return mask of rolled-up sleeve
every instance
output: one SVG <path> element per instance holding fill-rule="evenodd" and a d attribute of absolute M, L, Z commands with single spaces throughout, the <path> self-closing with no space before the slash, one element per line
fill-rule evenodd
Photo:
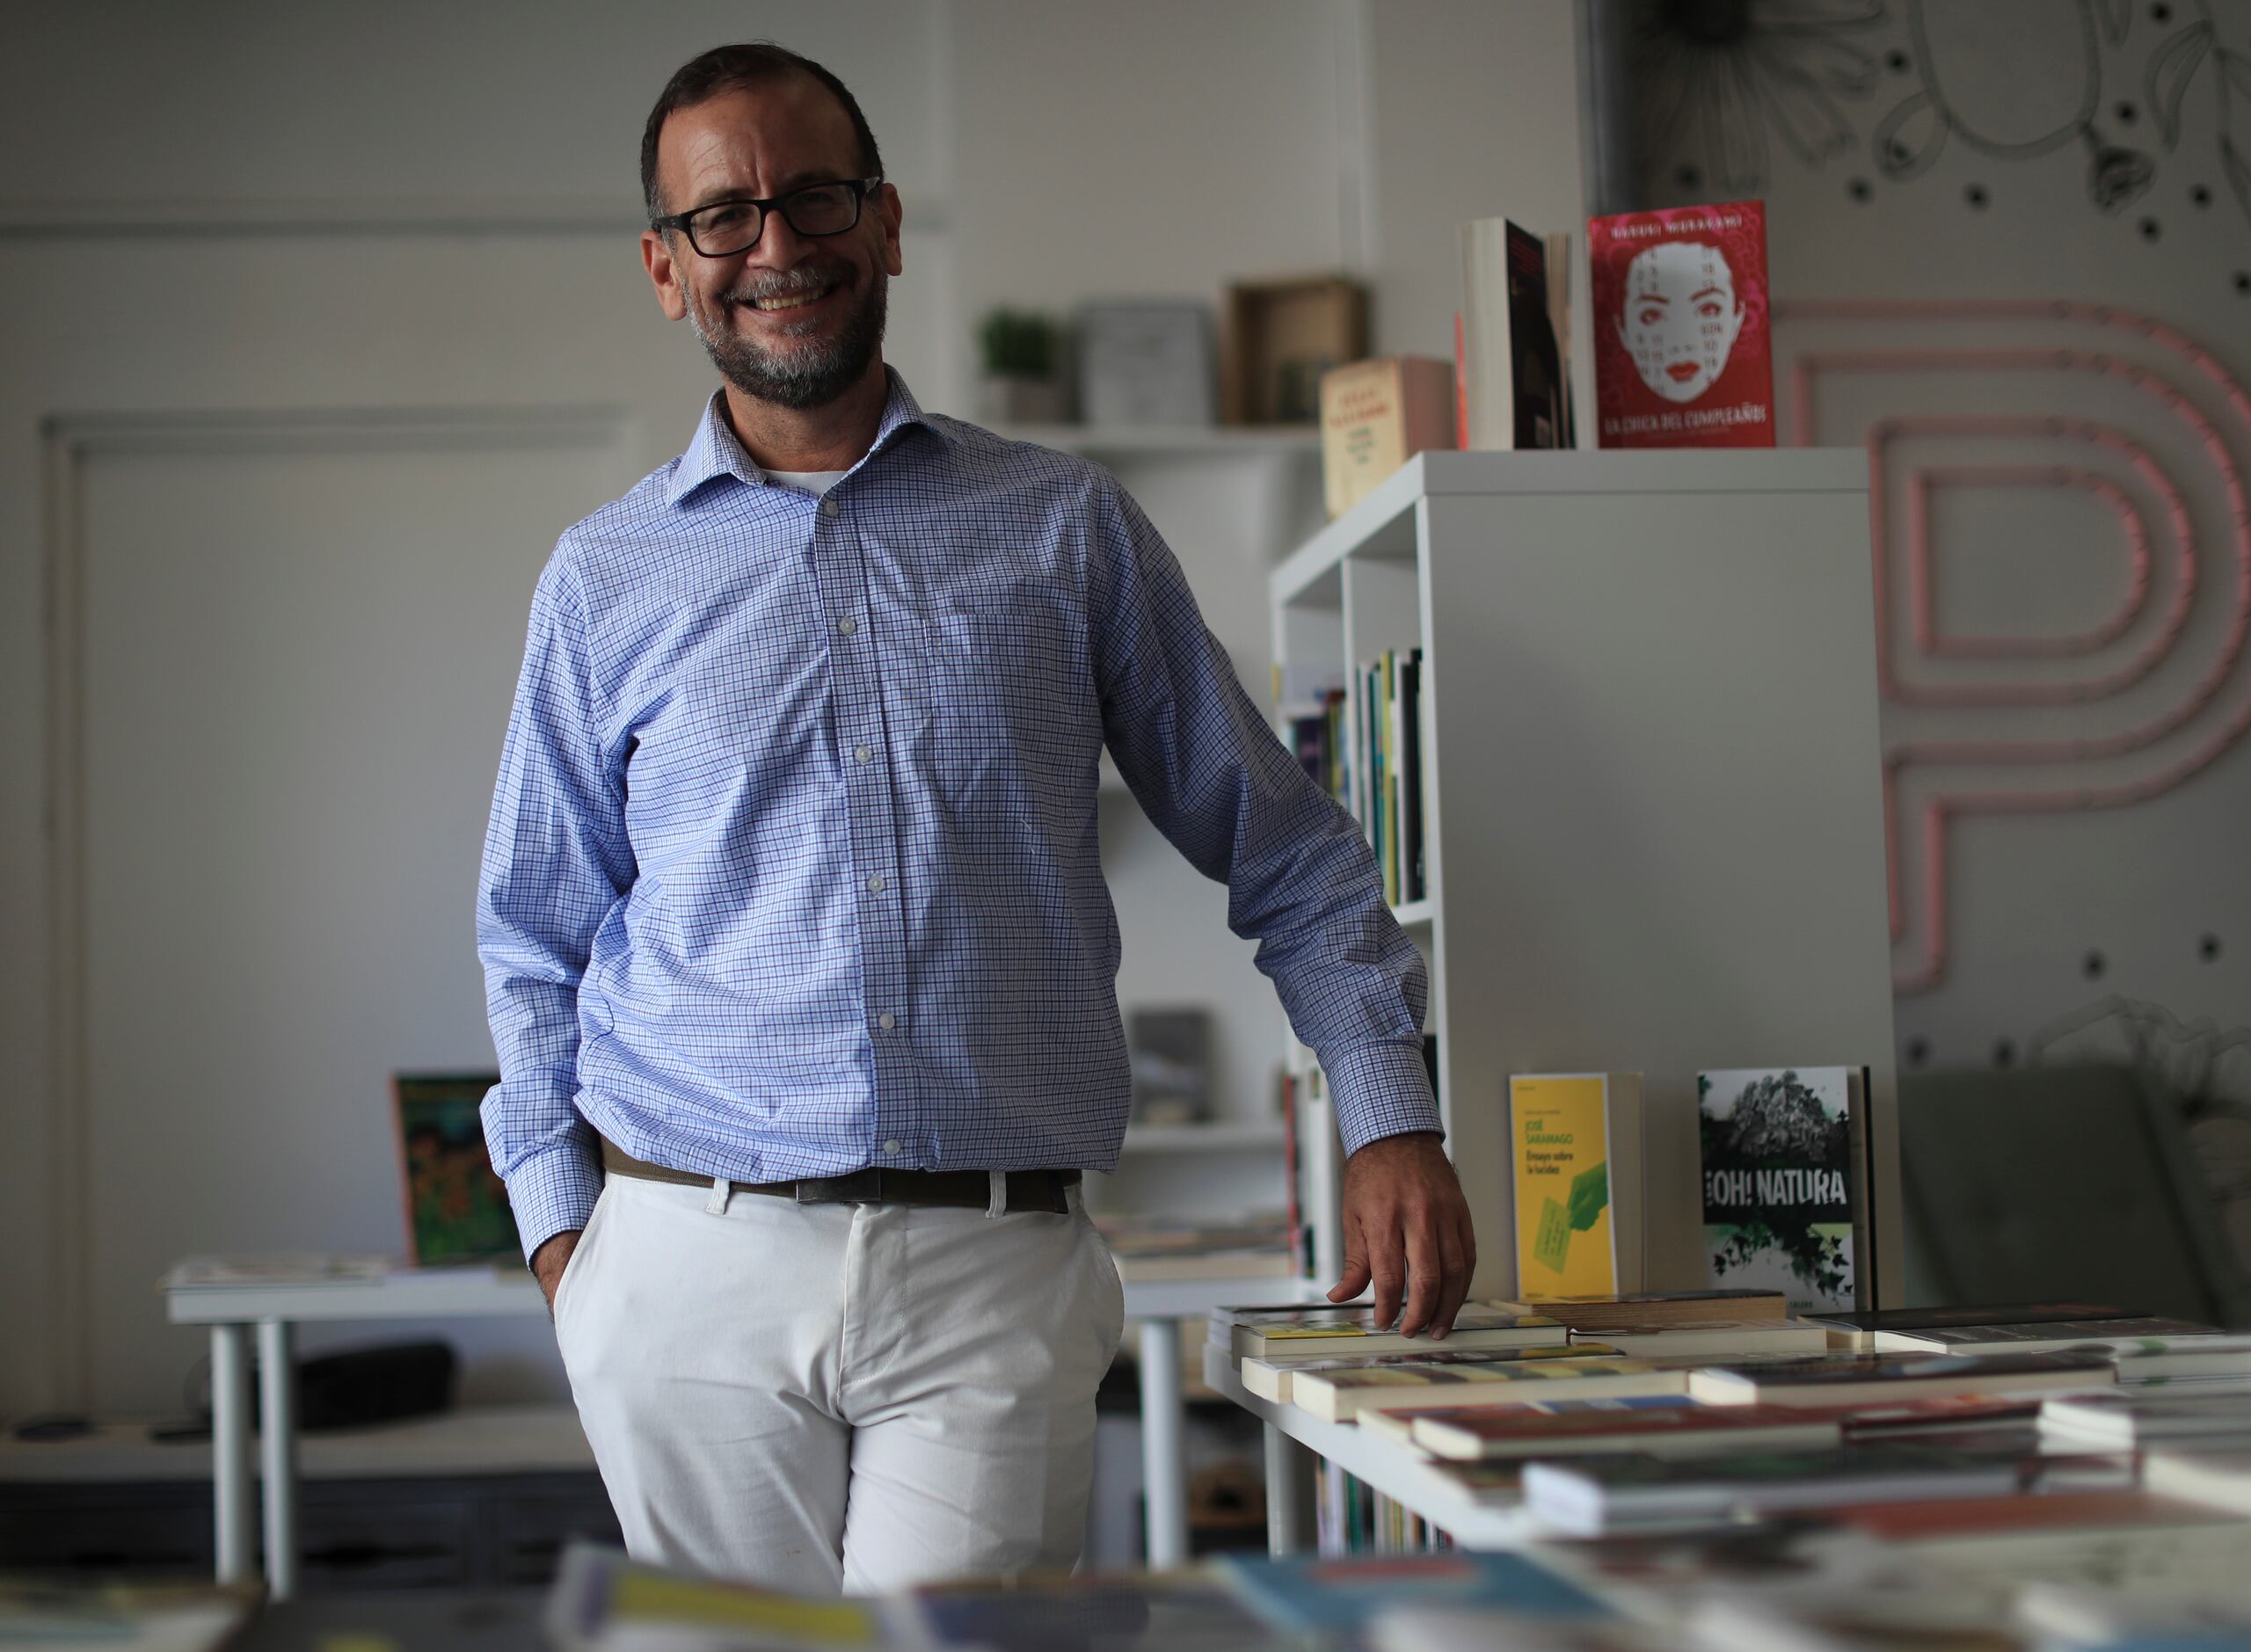
<path fill-rule="evenodd" d="M 594 1136 L 577 1108 L 579 988 L 594 935 L 630 888 L 636 873 L 624 828 L 622 778 L 606 758 L 592 680 L 584 596 L 560 549 L 535 587 L 522 666 L 503 752 L 480 871 L 475 928 L 501 1081 L 484 1099 L 483 1118 L 491 1159 L 506 1186 L 527 1259 L 553 1234 L 585 1226 L 602 1183 Z"/>
<path fill-rule="evenodd" d="M 1225 651 L 1206 625 L 1176 558 L 1135 503 L 1111 482 L 1097 489 L 1087 570 L 1090 635 L 1101 689 L 1105 739 L 1122 775 L 1150 819 L 1200 872 L 1228 886 L 1230 928 L 1257 943 L 1256 964 L 1274 983 L 1297 1036 L 1315 1051 L 1329 1079 L 1346 1153 L 1384 1136 L 1442 1128 L 1421 1051 L 1428 977 L 1421 955 L 1387 907 L 1373 853 L 1351 817 L 1311 779 L 1246 695 Z"/>

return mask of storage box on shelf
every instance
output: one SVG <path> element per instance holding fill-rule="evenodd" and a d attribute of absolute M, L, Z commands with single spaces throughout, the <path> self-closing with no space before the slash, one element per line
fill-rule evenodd
<path fill-rule="evenodd" d="M 1874 1074 L 1878 1230 L 1889 1277 L 1900 1277 L 1890 974 L 1864 458 L 1855 451 L 1740 451 L 1428 453 L 1417 457 L 1281 564 L 1269 581 L 1278 677 L 1301 688 L 1329 672 L 1345 695 L 1350 797 L 1367 826 L 1373 735 L 1358 670 L 1387 651 L 1420 651 L 1419 822 L 1425 891 L 1397 913 L 1428 964 L 1441 1113 L 1482 1241 L 1475 1295 L 1513 1292 L 1504 1084 L 1512 1071 L 1639 1071 L 1646 1076 L 1652 1287 L 1702 1283 L 1693 1074 L 1720 1065 L 1800 1059 L 1869 1062 Z"/>

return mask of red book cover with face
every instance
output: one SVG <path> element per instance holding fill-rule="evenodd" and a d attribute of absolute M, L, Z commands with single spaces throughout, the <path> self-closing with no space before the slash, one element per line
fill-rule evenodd
<path fill-rule="evenodd" d="M 1763 203 L 1743 201 L 1593 218 L 1588 224 L 1599 447 L 1612 448 L 1775 445 L 1771 340 Z"/>

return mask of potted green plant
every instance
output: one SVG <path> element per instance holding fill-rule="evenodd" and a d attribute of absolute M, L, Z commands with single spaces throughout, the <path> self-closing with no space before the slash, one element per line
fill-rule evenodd
<path fill-rule="evenodd" d="M 986 422 L 1000 424 L 1056 423 L 1063 418 L 1063 390 L 1060 370 L 1062 353 L 1059 327 L 1050 317 L 1035 313 L 997 307 L 985 317 L 978 330 L 980 357 L 979 413 Z"/>

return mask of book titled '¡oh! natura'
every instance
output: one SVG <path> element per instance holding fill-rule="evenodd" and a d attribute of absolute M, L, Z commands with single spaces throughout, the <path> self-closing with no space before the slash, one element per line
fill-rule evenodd
<path fill-rule="evenodd" d="M 1708 1071 L 1697 1076 L 1708 1278 L 1716 1285 L 1769 1288 L 1782 1292 L 1792 1313 L 1873 1306 L 1875 1250 L 1869 1232 L 1867 1076 L 1864 1068 L 1802 1068 Z"/>

